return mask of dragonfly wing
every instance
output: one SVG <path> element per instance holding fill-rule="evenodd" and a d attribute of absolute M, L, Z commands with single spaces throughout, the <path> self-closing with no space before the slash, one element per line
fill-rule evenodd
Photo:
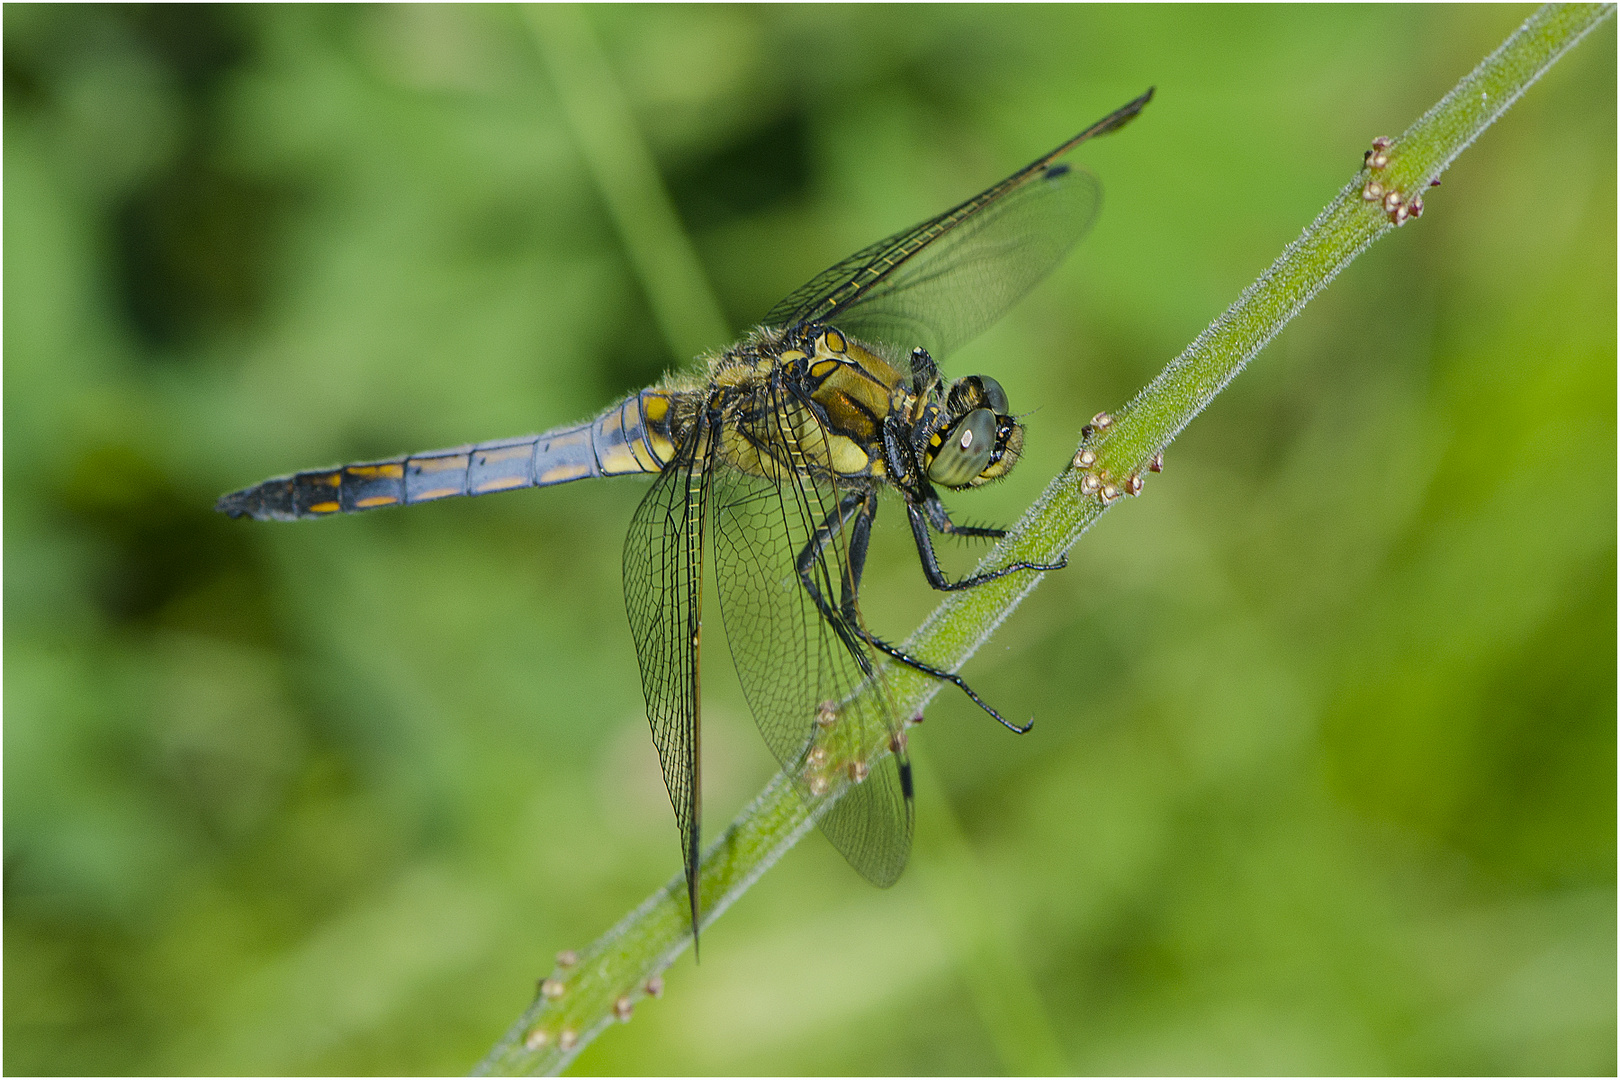
<path fill-rule="evenodd" d="M 657 478 L 635 512 L 626 538 L 623 561 L 625 601 L 642 677 L 647 714 L 682 838 L 683 861 L 696 937 L 699 916 L 698 877 L 700 811 L 700 690 L 701 578 L 707 477 L 705 439 L 696 438 Z"/>
<path fill-rule="evenodd" d="M 1151 90 L 992 187 L 946 212 L 862 250 L 823 272 L 772 309 L 763 320 L 767 325 L 790 326 L 813 321 L 832 322 L 851 335 L 892 345 L 902 354 L 921 344 L 939 359 L 977 336 L 1046 275 L 1088 230 L 1100 206 L 1100 186 L 1091 175 L 1057 162 L 1060 157 L 1087 139 L 1119 129 L 1151 100 Z"/>
<path fill-rule="evenodd" d="M 716 579 L 726 633 L 742 687 L 766 743 L 812 807 L 841 794 L 818 819 L 822 830 L 858 872 L 879 886 L 897 880 L 909 857 L 912 822 L 909 770 L 887 686 L 863 642 L 838 613 L 838 598 L 848 570 L 844 493 L 832 481 L 807 476 L 792 463 L 819 456 L 813 443 L 826 437 L 805 406 L 780 393 L 738 424 L 738 435 L 754 443 L 763 475 L 717 470 L 713 485 Z M 830 602 L 825 613 L 801 578 L 800 566 L 820 596 Z"/>
<path fill-rule="evenodd" d="M 1060 165 L 1053 166 L 967 220 L 963 220 L 828 319 L 855 338 L 891 344 L 902 354 L 919 345 L 941 360 L 994 324 L 1060 262 L 1089 229 L 1100 207 L 1101 187 L 1092 175 Z"/>

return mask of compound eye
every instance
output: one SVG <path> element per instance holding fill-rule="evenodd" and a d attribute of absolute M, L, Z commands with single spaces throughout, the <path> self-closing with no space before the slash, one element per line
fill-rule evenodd
<path fill-rule="evenodd" d="M 987 466 L 995 447 L 997 421 L 995 413 L 985 407 L 971 410 L 945 433 L 940 446 L 929 461 L 928 476 L 932 481 L 948 488 L 958 488 L 970 484 Z"/>
<path fill-rule="evenodd" d="M 975 407 L 987 407 L 998 414 L 1007 415 L 1009 405 L 1007 397 L 999 382 L 988 376 L 976 375 L 958 379 L 951 385 L 947 398 L 948 408 L 953 412 L 964 412 Z"/>
<path fill-rule="evenodd" d="M 998 415 L 1007 415 L 1009 411 L 1009 402 L 1006 394 L 999 382 L 989 376 L 981 375 L 976 377 L 980 383 L 984 394 L 985 405 Z"/>

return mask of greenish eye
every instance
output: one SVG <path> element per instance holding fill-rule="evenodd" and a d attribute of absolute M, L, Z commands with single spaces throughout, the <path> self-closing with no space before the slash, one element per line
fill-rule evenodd
<path fill-rule="evenodd" d="M 940 448 L 935 452 L 928 464 L 928 477 L 934 482 L 949 488 L 963 487 L 972 482 L 987 466 L 994 450 L 997 425 L 996 414 L 987 408 L 977 408 L 968 413 L 944 434 Z"/>
<path fill-rule="evenodd" d="M 994 412 L 998 414 L 1007 414 L 1009 410 L 1009 402 L 1005 392 L 998 381 L 986 375 L 978 376 L 984 395 L 986 405 Z"/>
<path fill-rule="evenodd" d="M 947 407 L 952 414 L 965 412 L 973 408 L 986 407 L 1000 415 L 1006 415 L 1009 411 L 1008 397 L 998 381 L 987 375 L 975 375 L 962 378 L 952 383 L 947 396 Z"/>

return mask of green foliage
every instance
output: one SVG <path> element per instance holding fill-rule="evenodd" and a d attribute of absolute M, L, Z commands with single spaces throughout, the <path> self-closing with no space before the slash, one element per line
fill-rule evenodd
<path fill-rule="evenodd" d="M 6 8 L 6 1067 L 13 1072 L 462 1071 L 495 1039 L 559 949 L 593 939 L 679 865 L 618 599 L 617 547 L 639 486 L 590 485 L 280 528 L 219 521 L 214 494 L 289 468 L 540 429 L 582 416 L 673 363 L 517 15 L 484 8 L 80 9 Z M 992 1071 L 1005 1066 L 975 1004 L 979 954 L 949 929 L 951 896 L 985 897 L 1074 1071 L 1606 1072 L 1614 1070 L 1615 71 L 1612 21 L 1550 74 L 1450 171 L 1421 221 L 1365 254 L 1172 449 L 1166 473 L 1097 529 L 967 669 L 982 693 L 1038 727 L 1018 740 L 946 696 L 917 733 L 973 856 L 942 855 L 947 806 L 920 804 L 917 870 L 887 893 L 869 889 L 819 840 L 799 845 L 705 939 L 703 967 L 672 969 L 668 994 L 578 1060 L 582 1071 Z M 1160 95 L 1142 122 L 1087 151 L 1109 201 L 1086 247 L 952 369 L 992 371 L 1032 418 L 1026 466 L 1007 483 L 956 505 L 973 518 L 1008 520 L 1068 456 L 1083 419 L 1130 396 L 1310 219 L 1375 134 L 1395 134 L 1523 18 L 1516 9 L 623 9 L 591 13 L 731 322 L 742 326 L 823 264 L 975 190 L 1151 82 Z M 706 718 L 706 814 L 712 831 L 768 779 L 771 764 L 720 662 Z M 904 632 L 934 605 L 894 529 L 873 554 L 866 602 L 880 632 Z"/>

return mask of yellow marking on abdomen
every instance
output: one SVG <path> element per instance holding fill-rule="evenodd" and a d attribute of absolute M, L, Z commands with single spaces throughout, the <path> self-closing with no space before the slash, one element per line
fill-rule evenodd
<path fill-rule="evenodd" d="M 629 442 L 629 448 L 641 472 L 654 472 L 659 471 L 659 465 L 652 457 L 652 453 L 647 444 L 647 433 L 644 429 L 643 437 L 639 437 Z"/>
<path fill-rule="evenodd" d="M 357 509 L 367 509 L 396 503 L 399 499 L 395 496 L 376 496 L 363 499 L 356 500 L 355 505 Z"/>
<path fill-rule="evenodd" d="M 348 466 L 345 471 L 352 477 L 367 478 L 381 478 L 398 479 L 403 477 L 403 465 L 399 463 L 386 463 L 377 465 L 360 465 Z"/>
<path fill-rule="evenodd" d="M 411 463 L 420 472 L 434 472 L 455 469 L 465 469 L 468 464 L 468 455 L 464 454 L 443 457 L 419 458 L 411 458 Z"/>
<path fill-rule="evenodd" d="M 439 488 L 423 492 L 416 496 L 415 501 L 421 501 L 459 495 L 463 492 L 458 488 Z"/>
<path fill-rule="evenodd" d="M 629 446 L 622 441 L 605 447 L 598 455 L 603 475 L 617 475 L 636 472 L 646 471 Z"/>
<path fill-rule="evenodd" d="M 675 448 L 672 440 L 661 433 L 650 431 L 647 435 L 647 441 L 653 452 L 664 462 L 669 462 L 674 456 Z"/>
<path fill-rule="evenodd" d="M 539 477 L 539 485 L 545 485 L 561 483 L 585 477 L 591 475 L 588 464 L 577 462 L 552 466 L 541 473 Z"/>
<path fill-rule="evenodd" d="M 533 453 L 533 444 L 524 444 L 512 447 L 478 451 L 482 464 L 488 464 L 501 462 L 529 456 Z"/>
<path fill-rule="evenodd" d="M 335 501 L 328 501 L 311 505 L 308 510 L 313 513 L 331 513 L 340 510 L 340 504 Z"/>
<path fill-rule="evenodd" d="M 479 494 L 527 485 L 528 480 L 524 477 L 502 477 L 483 482 L 472 488 L 470 494 Z"/>

